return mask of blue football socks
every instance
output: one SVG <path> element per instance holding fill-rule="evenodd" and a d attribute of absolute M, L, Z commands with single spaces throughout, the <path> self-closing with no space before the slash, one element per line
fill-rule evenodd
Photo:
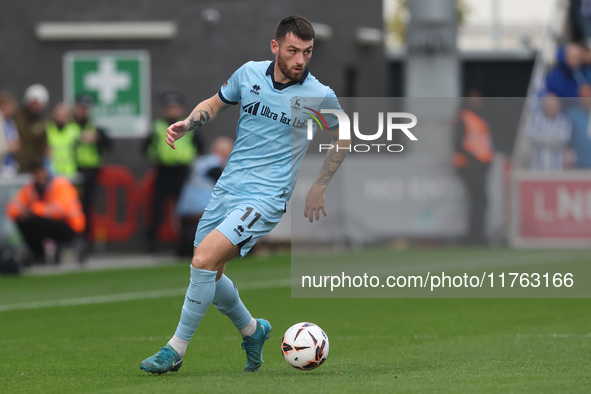
<path fill-rule="evenodd" d="M 214 294 L 216 294 L 216 284 L 215 280 L 217 273 L 216 271 L 210 271 L 201 269 L 197 269 L 191 266 L 190 284 L 187 290 L 184 302 L 182 309 L 181 316 L 175 335 L 179 338 L 187 341 L 191 339 L 200 321 L 214 298 Z"/>
<path fill-rule="evenodd" d="M 213 302 L 216 308 L 223 314 L 229 317 L 237 329 L 241 329 L 248 325 L 253 318 L 248 310 L 244 305 L 239 296 L 238 291 L 234 284 L 226 275 L 222 275 L 216 284 Z"/>

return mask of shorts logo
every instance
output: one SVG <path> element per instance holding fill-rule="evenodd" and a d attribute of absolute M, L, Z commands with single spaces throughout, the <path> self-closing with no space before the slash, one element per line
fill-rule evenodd
<path fill-rule="evenodd" d="M 250 91 L 252 94 L 259 95 L 259 92 L 261 88 L 260 85 L 256 84 L 255 83 L 252 87 L 252 89 Z"/>
<path fill-rule="evenodd" d="M 241 237 L 245 230 L 243 226 L 242 225 L 238 225 L 234 230 L 237 234 L 237 235 Z"/>

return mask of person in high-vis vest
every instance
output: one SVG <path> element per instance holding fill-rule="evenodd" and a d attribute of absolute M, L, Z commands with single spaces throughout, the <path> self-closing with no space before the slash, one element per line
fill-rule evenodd
<path fill-rule="evenodd" d="M 464 242 L 471 244 L 486 244 L 485 227 L 485 220 L 487 205 L 486 187 L 489 169 L 491 163 L 494 157 L 494 150 L 491 130 L 482 113 L 483 105 L 483 100 L 479 91 L 471 91 L 468 95 L 464 108 L 460 110 L 457 120 L 454 147 L 453 164 L 465 186 L 469 199 L 468 230 Z"/>
<path fill-rule="evenodd" d="M 201 144 L 195 132 L 192 139 L 188 138 L 176 146 L 176 150 L 171 150 L 166 141 L 166 133 L 169 125 L 178 121 L 184 114 L 184 97 L 177 93 L 166 93 L 161 98 L 163 109 L 163 117 L 152 122 L 150 134 L 144 145 L 144 150 L 155 167 L 156 175 L 154 185 L 153 204 L 152 208 L 153 218 L 147 232 L 147 249 L 153 251 L 157 249 L 158 228 L 163 222 L 166 199 L 171 198 L 176 201 L 180 195 L 181 189 L 189 172 L 190 165 L 196 157 Z"/>
<path fill-rule="evenodd" d="M 78 196 L 77 191 L 69 180 L 61 176 L 52 176 L 41 161 L 31 165 L 31 171 L 33 178 L 32 182 L 25 184 L 7 204 L 6 211 L 7 216 L 15 222 L 23 238 L 33 257 L 33 262 L 41 263 L 45 262 L 45 257 L 43 243 L 44 239 L 53 239 L 57 244 L 77 240 L 84 230 L 86 222 Z"/>
<path fill-rule="evenodd" d="M 97 181 L 102 163 L 102 155 L 111 148 L 112 144 L 111 138 L 107 135 L 104 129 L 95 126 L 91 120 L 89 112 L 93 102 L 92 96 L 83 94 L 76 97 L 76 103 L 74 108 L 72 126 L 78 130 L 79 137 L 76 144 L 75 151 L 75 157 L 78 168 L 78 172 L 81 176 L 80 198 L 87 223 L 84 235 L 87 243 L 88 252 L 92 251 L 92 209 L 96 192 Z"/>
<path fill-rule="evenodd" d="M 46 123 L 47 142 L 49 151 L 50 167 L 53 174 L 63 176 L 71 180 L 77 175 L 78 171 L 75 155 L 75 148 L 79 135 L 79 130 L 75 125 L 70 122 L 71 116 L 68 106 L 64 103 L 59 103 L 54 108 L 52 115 L 52 119 Z"/>

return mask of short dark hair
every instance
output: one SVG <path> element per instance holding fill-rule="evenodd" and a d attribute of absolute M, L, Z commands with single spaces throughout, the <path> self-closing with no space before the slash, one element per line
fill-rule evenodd
<path fill-rule="evenodd" d="M 292 15 L 283 19 L 277 24 L 275 32 L 275 39 L 278 40 L 282 39 L 286 37 L 288 33 L 292 33 L 294 35 L 298 38 L 304 41 L 312 41 L 315 37 L 315 32 L 313 27 L 309 20 L 304 17 L 297 15 Z"/>
<path fill-rule="evenodd" d="M 87 107 L 87 108 L 92 106 L 94 102 L 94 100 L 92 96 L 86 93 L 83 93 L 76 96 L 76 104 L 80 104 L 85 107 Z"/>
<path fill-rule="evenodd" d="M 170 91 L 172 92 L 167 92 L 162 94 L 160 97 L 160 101 L 162 105 L 162 106 L 173 105 L 177 105 L 184 106 L 185 104 L 185 100 L 184 96 L 180 93 Z"/>

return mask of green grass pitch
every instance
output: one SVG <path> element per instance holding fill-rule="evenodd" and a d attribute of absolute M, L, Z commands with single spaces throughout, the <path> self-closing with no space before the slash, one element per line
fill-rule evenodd
<path fill-rule="evenodd" d="M 211 306 L 191 343 L 180 371 L 159 376 L 147 374 L 139 369 L 139 362 L 157 351 L 171 336 L 177 324 L 189 273 L 187 264 L 165 264 L 156 267 L 83 272 L 46 276 L 0 277 L 0 393 L 91 393 L 278 392 L 425 392 L 455 393 L 506 392 L 523 393 L 589 392 L 591 385 L 591 299 L 291 299 L 287 285 L 290 274 L 289 256 L 249 257 L 230 263 L 227 272 L 239 288 L 244 301 L 256 317 L 266 317 L 275 328 L 264 352 L 265 362 L 258 373 L 243 373 L 245 357 L 240 345 L 241 339 L 229 320 Z M 321 326 L 329 336 L 330 352 L 327 362 L 317 370 L 305 372 L 294 369 L 284 362 L 280 349 L 281 334 L 290 326 L 298 321 L 312 321 Z M 487 256 L 502 253 L 518 256 L 524 251 L 483 251 Z M 413 259 L 431 259 L 432 253 L 413 251 Z M 448 253 L 463 254 L 462 250 L 455 249 Z M 577 258 L 588 251 L 574 253 Z"/>

